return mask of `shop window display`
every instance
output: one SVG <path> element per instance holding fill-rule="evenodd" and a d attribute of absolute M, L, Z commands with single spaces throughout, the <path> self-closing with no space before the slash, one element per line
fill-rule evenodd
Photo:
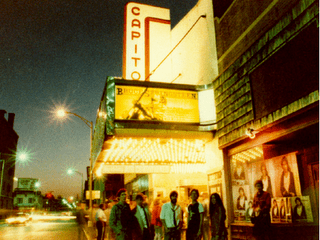
<path fill-rule="evenodd" d="M 264 159 L 262 147 L 256 147 L 248 150 L 231 156 L 231 172 L 233 201 L 235 222 L 250 222 L 253 212 L 252 203 L 255 192 L 254 183 L 257 180 L 262 180 L 263 184 L 263 190 L 269 193 L 271 197 L 271 206 L 270 213 L 272 222 L 277 223 L 306 222 L 312 222 L 313 220 L 309 196 L 301 196 L 301 189 L 297 161 L 295 152 L 279 156 L 269 159 Z"/>

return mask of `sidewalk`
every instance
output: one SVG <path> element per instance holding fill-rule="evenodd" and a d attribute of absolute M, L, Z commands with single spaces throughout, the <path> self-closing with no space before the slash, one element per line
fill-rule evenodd
<path fill-rule="evenodd" d="M 82 229 L 85 235 L 87 240 L 92 240 L 96 239 L 96 229 L 93 227 L 88 227 L 87 223 L 86 225 L 83 226 Z"/>

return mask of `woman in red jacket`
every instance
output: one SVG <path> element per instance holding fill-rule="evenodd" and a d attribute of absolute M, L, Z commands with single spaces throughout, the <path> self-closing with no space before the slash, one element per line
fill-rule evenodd
<path fill-rule="evenodd" d="M 160 198 L 156 198 L 154 201 L 152 211 L 151 224 L 154 226 L 155 232 L 154 240 L 161 240 L 162 238 L 162 223 L 160 219 L 161 207 L 161 202 Z"/>

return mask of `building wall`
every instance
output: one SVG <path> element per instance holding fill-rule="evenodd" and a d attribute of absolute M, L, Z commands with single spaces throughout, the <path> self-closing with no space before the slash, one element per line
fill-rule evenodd
<path fill-rule="evenodd" d="M 311 0 L 289 1 L 257 1 L 237 0 L 231 1 L 225 12 L 215 19 L 215 25 L 217 41 L 219 76 L 213 81 L 217 116 L 217 134 L 219 141 L 219 148 L 223 150 L 226 193 L 226 203 L 232 238 L 244 238 L 252 234 L 252 224 L 246 220 L 242 219 L 241 210 L 235 206 L 241 185 L 252 199 L 255 193 L 254 181 L 260 178 L 261 166 L 267 162 L 274 186 L 277 190 L 273 196 L 274 199 L 284 197 L 288 202 L 290 198 L 279 190 L 279 185 L 282 168 L 280 162 L 283 157 L 291 154 L 295 158 L 294 162 L 296 183 L 302 191 L 291 195 L 291 200 L 297 196 L 310 197 L 309 209 L 314 217 L 306 225 L 291 224 L 292 219 L 288 219 L 287 225 L 275 222 L 272 226 L 274 232 L 273 239 L 301 238 L 306 239 L 314 239 L 318 234 L 318 210 L 319 200 L 317 183 L 319 179 L 316 173 L 318 166 L 319 136 L 318 132 L 319 114 L 318 58 L 319 50 L 318 44 L 319 38 L 318 33 L 319 9 L 318 2 Z M 256 148 L 261 148 L 264 155 L 259 159 L 245 159 L 235 160 L 242 154 L 248 154 Z M 246 167 L 245 177 L 237 180 L 233 175 L 238 164 L 244 163 Z M 250 128 L 255 134 L 252 139 L 248 137 Z"/>
<path fill-rule="evenodd" d="M 291 0 L 274 0 L 276 1 L 269 0 L 261 1 L 239 0 L 234 0 L 225 13 L 220 18 L 214 17 L 217 40 L 217 51 L 219 66 L 219 72 L 223 72 L 227 68 L 256 41 L 267 31 L 273 26 L 299 1 L 297 0 L 289 1 Z"/>
<path fill-rule="evenodd" d="M 199 0 L 195 7 L 172 29 L 171 36 L 172 50 L 181 40 L 181 42 L 173 52 L 171 61 L 172 71 L 172 78 L 169 82 L 176 78 L 175 83 L 198 85 L 210 84 L 214 78 L 218 75 L 217 62 L 215 43 L 215 33 L 213 21 L 212 0 Z M 199 16 L 203 15 L 207 16 L 204 18 Z M 186 34 L 190 29 L 190 33 Z"/>
<path fill-rule="evenodd" d="M 16 159 L 15 154 L 17 147 L 18 137 L 19 137 L 13 128 L 14 114 L 9 113 L 6 119 L 6 110 L 0 110 L 0 159 L 5 161 L 3 175 L 2 180 L 0 174 L 0 180 L 2 188 L 0 199 L 0 209 L 13 209 L 13 194 L 12 196 L 13 188 L 13 179 L 15 171 L 15 163 Z M 2 170 L 3 163 L 4 162 L 0 161 L 0 169 Z"/>
<path fill-rule="evenodd" d="M 15 191 L 14 202 L 14 206 L 15 208 L 24 209 L 31 209 L 33 208 L 38 209 L 42 209 L 43 207 L 43 198 L 40 192 L 28 191 L 21 191 L 17 190 Z"/>
<path fill-rule="evenodd" d="M 275 12 L 280 8 L 279 4 L 288 1 L 275 1 L 269 4 L 259 17 L 254 21 L 255 27 L 251 26 L 252 30 L 245 30 L 240 37 L 233 42 L 232 46 L 238 53 L 230 53 L 231 58 L 227 61 L 222 55 L 219 59 L 220 76 L 214 80 L 215 100 L 217 115 L 217 127 L 220 147 L 225 146 L 235 141 L 243 139 L 246 135 L 246 130 L 250 128 L 258 130 L 276 121 L 302 109 L 318 101 L 319 97 L 317 85 L 312 86 L 313 91 L 310 91 L 303 96 L 297 97 L 291 102 L 284 106 L 279 106 L 276 110 L 258 118 L 255 117 L 255 109 L 262 106 L 256 106 L 253 97 L 252 81 L 253 71 L 280 50 L 297 35 L 308 26 L 317 21 L 318 17 L 318 11 L 317 2 L 310 0 L 298 1 L 290 10 L 291 4 L 286 5 L 290 9 L 280 10 L 284 12 L 275 18 L 276 24 L 271 27 L 264 24 L 264 19 L 268 14 L 272 20 Z M 222 31 L 216 33 L 218 41 L 227 41 L 229 35 Z M 241 11 L 245 16 L 250 13 L 250 9 L 244 6 Z M 251 45 L 246 45 L 241 44 L 242 39 L 250 39 Z M 236 1 L 230 6 L 231 10 L 237 2 L 245 3 L 246 1 Z M 252 33 L 253 30 L 262 32 L 256 36 Z M 261 89 L 258 94 L 263 95 L 263 86 Z M 222 18 L 227 18 L 229 9 Z M 258 5 L 260 1 L 251 1 Z M 318 80 L 312 79 L 313 84 Z M 274 88 L 278 87 L 276 81 Z M 235 26 L 229 26 L 232 30 Z M 288 61 L 294 61 L 289 58 Z M 271 68 L 268 72 L 272 72 Z M 304 83 L 300 83 L 302 87 Z M 286 94 L 290 95 L 290 91 Z"/>

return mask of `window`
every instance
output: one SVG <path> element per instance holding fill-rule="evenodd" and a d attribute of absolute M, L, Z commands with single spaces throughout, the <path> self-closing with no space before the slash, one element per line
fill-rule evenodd
<path fill-rule="evenodd" d="M 28 201 L 28 203 L 33 203 L 34 201 L 34 199 L 33 198 L 29 198 Z"/>
<path fill-rule="evenodd" d="M 18 205 L 19 204 L 23 203 L 23 198 L 18 198 L 17 201 Z"/>

